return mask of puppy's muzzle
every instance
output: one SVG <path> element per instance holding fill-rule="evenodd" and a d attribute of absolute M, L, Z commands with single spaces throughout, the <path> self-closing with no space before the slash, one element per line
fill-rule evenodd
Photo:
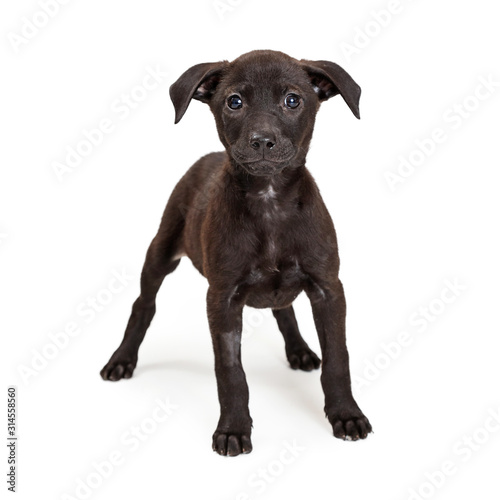
<path fill-rule="evenodd" d="M 249 133 L 249 140 L 241 140 L 231 148 L 231 153 L 236 162 L 242 166 L 247 172 L 253 175 L 274 175 L 282 171 L 290 160 L 295 156 L 295 151 L 290 141 L 284 138 L 280 138 L 275 133 L 270 130 Z"/>

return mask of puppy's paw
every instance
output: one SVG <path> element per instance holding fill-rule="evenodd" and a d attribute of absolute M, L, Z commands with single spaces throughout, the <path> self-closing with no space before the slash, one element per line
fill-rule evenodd
<path fill-rule="evenodd" d="M 335 413 L 331 415 L 327 415 L 333 429 L 334 436 L 340 439 L 351 441 L 355 441 L 359 439 L 365 439 L 372 431 L 372 427 L 369 421 L 362 413 L 359 409 L 351 412 L 347 412 Z"/>
<path fill-rule="evenodd" d="M 216 431 L 213 436 L 213 443 L 212 447 L 215 452 L 223 456 L 236 456 L 242 454 L 249 454 L 252 450 L 252 446 L 250 436 L 250 434 L 225 432 Z"/>
<path fill-rule="evenodd" d="M 127 379 L 132 377 L 137 361 L 137 360 L 119 353 L 115 353 L 103 368 L 100 373 L 101 377 L 105 380 L 113 381 L 117 381 L 123 378 Z"/>
<path fill-rule="evenodd" d="M 288 352 L 287 357 L 291 368 L 295 370 L 299 369 L 305 371 L 311 371 L 320 367 L 321 363 L 320 359 L 312 350 L 307 347 Z"/>

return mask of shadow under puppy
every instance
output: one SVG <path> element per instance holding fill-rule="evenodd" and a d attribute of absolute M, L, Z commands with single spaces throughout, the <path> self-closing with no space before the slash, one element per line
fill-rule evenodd
<path fill-rule="evenodd" d="M 340 66 L 328 61 L 296 60 L 281 52 L 260 50 L 244 54 L 232 62 L 203 63 L 188 69 L 169 89 L 175 109 L 175 123 L 180 121 L 192 98 L 208 104 L 215 118 L 218 133 L 226 151 L 207 155 L 196 162 L 177 184 L 166 206 L 159 229 L 148 250 L 141 278 L 141 292 L 133 307 L 123 341 L 101 372 L 103 379 L 113 381 L 131 377 L 137 362 L 139 347 L 155 313 L 155 298 L 165 276 L 175 270 L 183 256 L 188 256 L 199 271 L 208 279 L 207 310 L 215 357 L 215 367 L 221 415 L 213 439 L 213 448 L 218 454 L 233 456 L 251 451 L 251 419 L 248 406 L 249 394 L 240 354 L 243 307 L 271 308 L 285 341 L 286 354 L 292 368 L 309 371 L 322 365 L 321 381 L 325 396 L 325 411 L 336 437 L 351 440 L 365 438 L 372 428 L 352 396 L 345 332 L 346 305 L 343 288 L 338 276 L 339 260 L 334 226 L 317 187 L 305 164 L 316 115 L 321 102 L 339 93 L 358 119 L 360 88 Z M 322 353 L 322 364 L 299 333 L 292 303 L 302 290 L 306 292 L 311 304 Z"/>

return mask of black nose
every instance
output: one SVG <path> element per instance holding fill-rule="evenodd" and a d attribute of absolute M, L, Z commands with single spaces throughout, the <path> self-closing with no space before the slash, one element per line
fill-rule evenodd
<path fill-rule="evenodd" d="M 273 134 L 269 132 L 265 132 L 263 133 L 257 133 L 253 134 L 250 140 L 250 144 L 253 149 L 257 150 L 263 148 L 271 149 L 275 146 L 276 140 Z"/>

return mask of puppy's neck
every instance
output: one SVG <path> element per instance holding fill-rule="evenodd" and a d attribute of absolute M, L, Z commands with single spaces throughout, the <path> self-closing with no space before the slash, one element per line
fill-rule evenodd
<path fill-rule="evenodd" d="M 231 159 L 226 165 L 226 170 L 230 175 L 232 181 L 237 187 L 247 198 L 256 199 L 260 199 L 264 201 L 280 200 L 284 201 L 291 198 L 296 197 L 300 181 L 304 175 L 305 165 L 286 167 L 280 172 L 273 175 L 263 176 L 249 174 L 244 168 Z"/>

